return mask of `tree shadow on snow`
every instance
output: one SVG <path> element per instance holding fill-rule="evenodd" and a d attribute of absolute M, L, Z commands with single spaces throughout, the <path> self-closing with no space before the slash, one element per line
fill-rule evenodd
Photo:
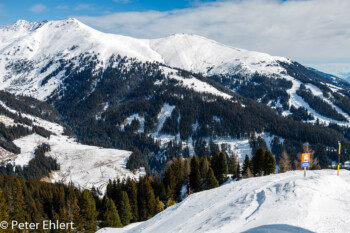
<path fill-rule="evenodd" d="M 314 232 L 303 228 L 289 225 L 285 224 L 274 224 L 270 225 L 264 225 L 253 228 L 243 232 L 241 233 L 314 233 Z"/>

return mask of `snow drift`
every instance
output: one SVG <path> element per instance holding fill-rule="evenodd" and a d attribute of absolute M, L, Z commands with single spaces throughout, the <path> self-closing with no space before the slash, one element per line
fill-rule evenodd
<path fill-rule="evenodd" d="M 319 171 L 308 171 L 305 179 L 302 171 L 292 171 L 287 173 L 247 179 L 236 182 L 232 181 L 218 188 L 191 195 L 180 203 L 167 209 L 146 222 L 123 229 L 102 229 L 98 233 L 131 232 L 153 233 L 160 232 L 267 232 L 343 232 L 350 232 L 350 172 L 342 169 L 338 178 L 335 170 L 321 170 Z"/>

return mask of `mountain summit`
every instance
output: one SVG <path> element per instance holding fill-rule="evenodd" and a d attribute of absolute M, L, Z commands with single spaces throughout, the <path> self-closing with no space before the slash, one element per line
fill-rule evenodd
<path fill-rule="evenodd" d="M 141 62 L 158 62 L 168 66 L 205 74 L 229 74 L 244 73 L 248 75 L 259 73 L 270 75 L 280 74 L 285 70 L 279 65 L 279 61 L 289 63 L 289 59 L 274 57 L 264 53 L 252 52 L 223 45 L 200 36 L 187 34 L 176 34 L 165 38 L 149 40 L 99 32 L 73 18 L 60 21 L 28 22 L 23 20 L 19 20 L 13 24 L 5 27 L 0 30 L 0 75 L 1 89 L 6 89 L 13 93 L 31 95 L 40 99 L 46 99 L 57 86 L 61 79 L 57 77 L 56 84 L 48 83 L 44 87 L 45 91 L 37 89 L 48 72 L 37 72 L 47 67 L 54 68 L 60 60 L 75 60 L 74 66 L 80 66 L 79 58 L 84 57 L 88 54 L 93 54 L 97 60 L 96 69 L 107 67 L 111 56 L 116 55 L 135 59 Z M 15 64 L 20 64 L 22 70 L 17 70 Z"/>
<path fill-rule="evenodd" d="M 130 159 L 129 168 L 149 167 L 160 172 L 167 161 L 180 155 L 210 155 L 213 151 L 224 150 L 230 154 L 235 153 L 241 158 L 253 154 L 257 146 L 272 150 L 278 160 L 283 150 L 288 152 L 292 160 L 297 159 L 303 143 L 308 142 L 316 151 L 321 166 L 328 166 L 331 159 L 336 160 L 337 156 L 334 150 L 340 140 L 345 148 L 350 148 L 348 128 L 350 124 L 350 84 L 338 78 L 317 72 L 289 59 L 227 46 L 200 36 L 188 34 L 176 34 L 168 37 L 148 40 L 100 32 L 74 19 L 58 21 L 28 22 L 21 20 L 0 30 L 0 88 L 13 94 L 30 96 L 47 102 L 57 109 L 64 122 L 69 125 L 80 142 L 100 146 L 116 148 L 136 152 Z M 344 160 L 350 156 L 345 153 Z"/>

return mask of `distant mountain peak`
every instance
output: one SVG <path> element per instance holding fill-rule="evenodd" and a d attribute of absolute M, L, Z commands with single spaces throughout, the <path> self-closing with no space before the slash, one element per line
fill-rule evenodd
<path fill-rule="evenodd" d="M 45 20 L 40 22 L 30 22 L 25 20 L 19 19 L 21 20 L 18 20 L 14 23 L 3 28 L 2 30 L 5 31 L 19 31 L 24 29 L 25 30 L 29 31 L 33 31 L 40 27 L 48 22 L 49 21 Z"/>
<path fill-rule="evenodd" d="M 249 76 L 258 73 L 269 75 L 282 75 L 285 69 L 278 63 L 282 62 L 289 63 L 288 59 L 257 52 L 231 47 L 201 36 L 187 33 L 178 33 L 167 37 L 156 39 L 140 39 L 114 34 L 100 32 L 86 25 L 75 18 L 68 18 L 63 20 L 53 21 L 31 22 L 20 20 L 0 30 L 0 60 L 5 61 L 0 68 L 0 77 L 1 89 L 11 89 L 13 93 L 27 93 L 27 89 L 33 89 L 32 96 L 37 96 L 37 90 L 45 92 L 39 99 L 43 99 L 54 90 L 54 86 L 59 85 L 61 77 L 56 74 L 57 80 L 53 86 L 46 91 L 39 85 L 47 75 L 54 75 L 44 72 L 48 68 L 60 70 L 56 67 L 64 61 L 70 63 L 75 67 L 79 67 L 84 58 L 94 57 L 96 64 L 96 70 L 107 67 L 112 56 L 120 56 L 138 60 L 140 62 L 158 62 L 169 66 L 207 75 L 224 74 L 240 74 Z M 24 83 L 29 84 L 25 88 Z"/>

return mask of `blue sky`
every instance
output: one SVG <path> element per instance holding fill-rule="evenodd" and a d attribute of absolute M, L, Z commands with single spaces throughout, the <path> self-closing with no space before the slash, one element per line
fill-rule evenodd
<path fill-rule="evenodd" d="M 268 53 L 273 55 L 286 57 L 329 73 L 337 74 L 350 72 L 350 17 L 349 13 L 350 5 L 350 0 L 222 0 L 218 1 L 202 0 L 164 0 L 160 1 L 142 0 L 87 0 L 83 1 L 33 0 L 2 0 L 0 4 L 0 28 L 19 19 L 24 19 L 29 21 L 58 20 L 70 17 L 74 17 L 86 24 L 101 31 L 142 38 L 153 38 L 164 37 L 176 33 L 191 33 L 200 35 L 234 47 Z"/>
<path fill-rule="evenodd" d="M 142 12 L 151 10 L 160 11 L 167 11 L 175 9 L 180 9 L 197 6 L 199 3 L 210 2 L 209 0 L 205 1 L 175 0 L 165 0 L 161 1 L 157 0 L 101 0 L 68 1 L 50 0 L 44 0 L 40 1 L 36 0 L 6 0 L 0 2 L 0 25 L 10 24 L 20 18 L 30 21 L 40 21 L 45 19 L 52 20 L 58 20 L 77 15 L 99 16 L 114 12 L 140 11 Z"/>

